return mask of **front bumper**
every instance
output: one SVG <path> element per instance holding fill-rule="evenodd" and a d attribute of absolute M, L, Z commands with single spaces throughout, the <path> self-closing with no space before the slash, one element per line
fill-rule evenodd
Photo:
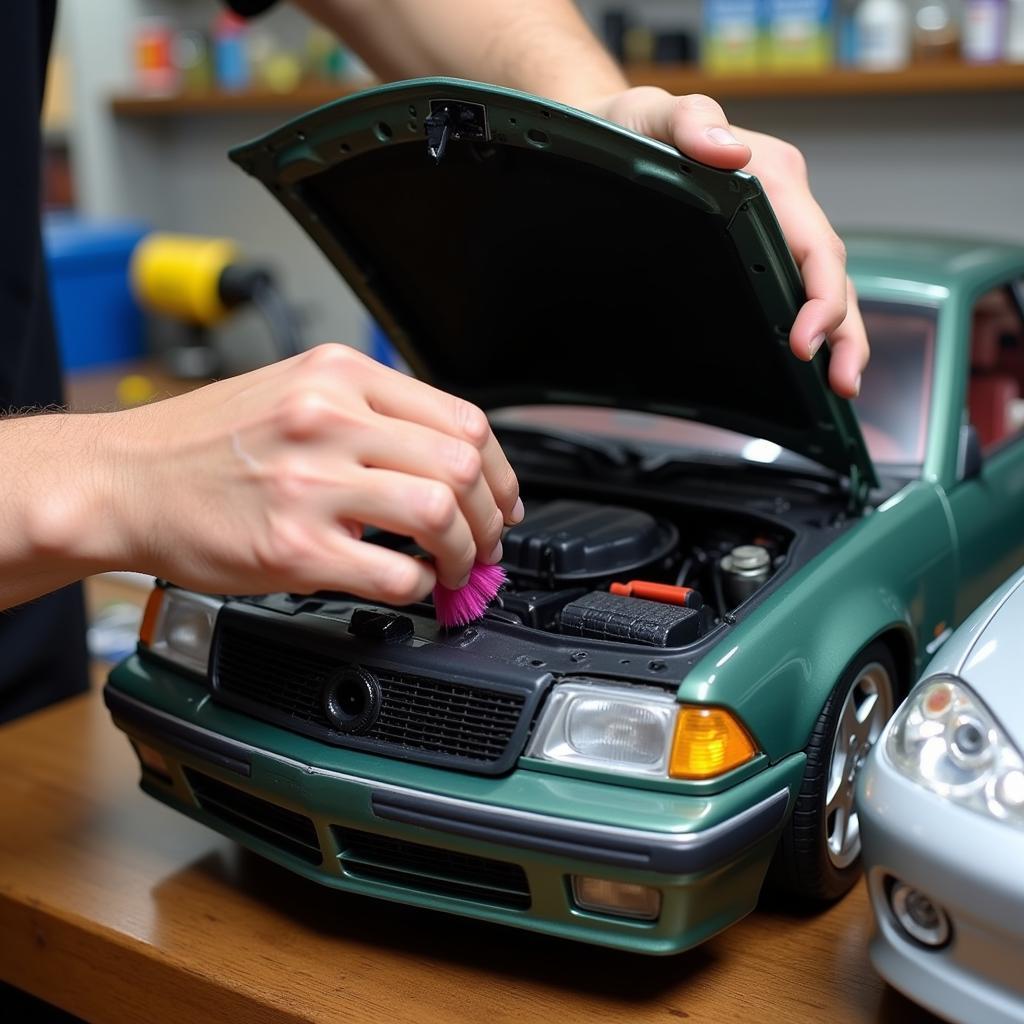
<path fill-rule="evenodd" d="M 626 787 L 521 768 L 502 778 L 484 778 L 325 746 L 213 704 L 202 685 L 131 658 L 113 673 L 104 695 L 116 723 L 134 740 L 162 753 L 167 775 L 143 771 L 142 787 L 150 795 L 299 873 L 332 887 L 639 952 L 667 955 L 698 944 L 752 910 L 803 768 L 802 754 L 766 769 L 721 794 L 695 797 L 658 789 Z M 572 902 L 571 875 L 585 875 L 655 887 L 662 893 L 661 911 L 656 921 L 640 921 L 583 911 Z M 347 845 L 353 836 L 363 836 L 371 847 L 389 843 L 387 857 L 403 856 L 403 872 L 367 870 L 365 852 L 353 860 Z M 507 905 L 506 868 L 523 877 L 519 905 Z M 500 876 L 493 889 L 481 883 Z M 440 869 L 436 856 L 450 858 Z"/>
<path fill-rule="evenodd" d="M 882 738 L 861 773 L 858 784 L 858 810 L 861 826 L 865 869 L 877 927 L 869 950 L 877 971 L 896 988 L 944 1018 L 964 1024 L 1024 1024 L 1024 889 L 1019 868 L 1024 861 L 1024 833 L 947 801 L 898 773 L 882 754 Z M 894 878 L 921 890 L 951 918 L 952 934 L 949 943 L 940 949 L 927 948 L 907 936 L 890 909 L 887 889 Z"/>

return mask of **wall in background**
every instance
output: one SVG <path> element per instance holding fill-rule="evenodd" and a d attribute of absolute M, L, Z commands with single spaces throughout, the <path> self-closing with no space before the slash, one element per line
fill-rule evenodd
<path fill-rule="evenodd" d="M 75 109 L 69 129 L 81 213 L 101 218 L 136 217 L 159 229 L 222 235 L 238 240 L 249 257 L 271 264 L 281 277 L 288 299 L 302 310 L 308 341 L 340 340 L 363 347 L 369 327 L 361 306 L 320 252 L 264 189 L 227 160 L 228 148 L 278 126 L 281 114 L 146 120 L 114 119 L 108 106 L 111 94 L 132 90 L 131 48 L 133 27 L 139 17 L 157 14 L 193 19 L 198 25 L 209 21 L 222 6 L 212 0 L 91 0 L 62 5 L 60 38 L 73 66 Z M 268 361 L 273 352 L 256 316 L 243 313 L 218 330 L 230 367 L 242 369 Z M 310 23 L 301 12 L 284 5 L 267 17 L 275 33 L 300 35 Z"/>
<path fill-rule="evenodd" d="M 808 161 L 814 193 L 838 229 L 878 228 L 960 234 L 1024 242 L 1024 204 L 1019 196 L 1024 173 L 1024 95 L 984 95 L 970 96 L 871 97 L 813 100 L 733 101 L 726 110 L 735 123 L 786 138 L 800 147 Z"/>
<path fill-rule="evenodd" d="M 143 14 L 193 12 L 199 19 L 212 17 L 218 6 L 210 0 L 94 0 L 64 4 L 62 38 L 74 63 L 75 109 L 70 129 L 81 209 L 92 216 L 138 216 L 161 228 L 223 234 L 238 238 L 250 255 L 271 261 L 282 274 L 290 297 L 305 306 L 309 339 L 364 342 L 366 321 L 350 292 L 316 249 L 263 189 L 228 162 L 224 153 L 232 145 L 278 125 L 281 115 L 208 116 L 171 119 L 114 120 L 106 102 L 113 92 L 131 87 L 130 45 L 133 20 Z M 807 100 L 737 101 L 727 104 L 727 114 L 738 124 L 779 135 L 799 145 L 809 161 L 814 190 L 831 219 L 841 229 L 879 227 L 1024 240 L 1024 206 L 1019 195 L 1024 166 L 1024 95 L 978 95 Z M 266 358 L 259 346 L 247 348 L 250 324 L 242 322 L 228 336 L 242 363 Z M 276 31 L 303 32 L 304 16 L 290 9 L 271 14 Z"/>

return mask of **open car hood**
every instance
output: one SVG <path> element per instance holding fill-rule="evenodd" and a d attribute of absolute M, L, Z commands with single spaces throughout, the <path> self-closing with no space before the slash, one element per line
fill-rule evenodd
<path fill-rule="evenodd" d="M 318 108 L 231 152 L 231 159 L 266 185 L 318 244 L 385 330 L 417 376 L 486 407 L 541 403 L 613 406 L 698 420 L 778 443 L 848 477 L 855 492 L 876 481 L 851 405 L 828 390 L 826 348 L 809 364 L 791 355 L 787 337 L 803 298 L 800 277 L 760 184 L 748 174 L 715 170 L 681 157 L 677 151 L 592 116 L 514 91 L 451 79 L 423 79 L 376 88 Z"/>

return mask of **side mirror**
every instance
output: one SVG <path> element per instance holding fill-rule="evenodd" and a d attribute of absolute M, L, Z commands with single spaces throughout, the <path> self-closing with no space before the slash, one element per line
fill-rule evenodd
<path fill-rule="evenodd" d="M 958 456 L 958 479 L 963 480 L 975 478 L 980 474 L 983 463 L 983 458 L 980 440 L 976 427 L 969 423 L 961 426 L 960 430 Z"/>

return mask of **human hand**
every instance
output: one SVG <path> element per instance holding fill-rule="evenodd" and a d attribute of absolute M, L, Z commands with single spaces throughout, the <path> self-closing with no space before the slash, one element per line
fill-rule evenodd
<path fill-rule="evenodd" d="M 695 160 L 723 169 L 744 169 L 759 178 L 774 209 L 804 281 L 806 300 L 795 321 L 790 336 L 791 349 L 801 359 L 810 360 L 827 337 L 831 350 L 829 377 L 831 388 L 842 397 L 854 397 L 859 393 L 861 374 L 870 356 L 867 336 L 851 282 L 846 275 L 845 248 L 810 191 L 806 166 L 799 149 L 775 137 L 731 127 L 718 103 L 706 95 L 677 96 L 655 87 L 634 87 L 585 104 L 585 109 L 631 130 L 671 144 Z"/>
<path fill-rule="evenodd" d="M 116 515 L 130 565 L 190 588 L 223 593 L 341 590 L 389 603 L 402 604 L 424 597 L 438 580 L 452 588 L 462 585 L 475 561 L 494 563 L 501 557 L 501 527 L 523 519 L 517 480 L 479 408 L 389 369 L 342 345 L 323 345 L 298 356 L 184 395 L 110 416 L 107 432 L 119 435 L 119 460 L 113 468 Z M 362 541 L 363 526 L 375 526 L 415 539 L 434 559 L 434 564 Z"/>

